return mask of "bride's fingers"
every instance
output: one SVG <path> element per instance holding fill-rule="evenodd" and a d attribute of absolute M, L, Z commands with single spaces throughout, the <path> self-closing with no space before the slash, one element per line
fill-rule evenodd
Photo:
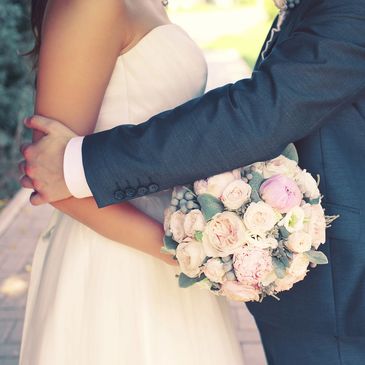
<path fill-rule="evenodd" d="M 25 160 L 21 160 L 23 161 L 19 162 L 18 167 L 19 173 L 20 171 L 20 175 L 26 175 L 25 171 L 26 167 L 26 162 Z"/>
<path fill-rule="evenodd" d="M 29 177 L 25 175 L 26 176 L 24 176 L 20 179 L 20 183 L 22 187 L 28 189 L 33 189 L 34 191 L 34 185 L 32 181 Z"/>

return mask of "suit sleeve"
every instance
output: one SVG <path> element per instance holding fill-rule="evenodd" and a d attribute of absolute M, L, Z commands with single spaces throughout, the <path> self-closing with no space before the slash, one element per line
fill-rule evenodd
<path fill-rule="evenodd" d="M 202 97 L 159 115 L 138 126 L 121 126 L 108 131 L 86 137 L 83 144 L 83 160 L 87 181 L 100 207 L 120 202 L 206 177 L 255 162 L 269 159 L 278 155 L 288 143 L 296 141 L 312 133 L 324 124 L 331 122 L 331 116 L 349 103 L 365 95 L 365 11 L 361 1 L 348 2 L 332 0 L 313 2 L 314 6 L 305 14 L 292 31 L 290 37 L 279 43 L 251 78 L 213 90 Z"/>

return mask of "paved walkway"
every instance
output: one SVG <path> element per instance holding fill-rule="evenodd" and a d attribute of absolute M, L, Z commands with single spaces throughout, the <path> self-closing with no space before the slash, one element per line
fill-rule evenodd
<path fill-rule="evenodd" d="M 0 365 L 16 365 L 18 361 L 19 351 L 27 291 L 31 267 L 32 258 L 38 236 L 47 223 L 52 210 L 49 206 L 34 208 L 27 203 L 27 195 L 26 191 L 21 191 L 5 209 L 0 216 Z M 265 365 L 265 361 L 261 344 L 254 321 L 243 305 L 237 304 L 232 304 L 232 313 L 244 356 L 246 365 Z M 249 69 L 234 52 L 207 53 L 208 63 L 211 77 L 208 81 L 208 88 L 216 87 L 228 82 L 232 82 L 249 73 Z M 230 365 L 241 365 L 239 364 L 226 364 Z"/>

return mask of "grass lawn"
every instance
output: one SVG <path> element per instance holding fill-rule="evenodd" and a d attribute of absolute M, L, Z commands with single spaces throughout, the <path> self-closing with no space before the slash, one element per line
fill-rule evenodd
<path fill-rule="evenodd" d="M 267 21 L 258 24 L 241 34 L 230 35 L 226 35 L 219 38 L 213 41 L 212 43 L 205 45 L 205 49 L 234 49 L 238 51 L 241 56 L 247 63 L 251 68 L 253 68 L 262 46 L 263 42 L 264 42 L 271 25 L 271 21 Z"/>

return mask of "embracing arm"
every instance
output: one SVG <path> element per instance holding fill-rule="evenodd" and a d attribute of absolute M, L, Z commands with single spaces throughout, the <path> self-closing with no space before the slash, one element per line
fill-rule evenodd
<path fill-rule="evenodd" d="M 87 134 L 93 132 L 106 88 L 108 84 L 117 58 L 130 36 L 125 32 L 126 26 L 124 15 L 123 2 L 119 0 L 72 0 L 68 1 L 54 0 L 49 3 L 44 24 L 39 61 L 39 70 L 37 84 L 36 113 L 57 119 L 78 134 Z M 72 198 L 53 204 L 56 208 L 71 216 L 106 237 L 123 243 L 169 262 L 169 258 L 159 252 L 162 244 L 163 230 L 159 224 L 127 203 L 99 210 L 93 198 L 79 200 Z M 31 170 L 33 166 L 26 166 Z M 35 139 L 40 139 L 39 134 Z"/>
<path fill-rule="evenodd" d="M 83 144 L 83 156 L 86 178 L 99 206 L 114 204 L 118 202 L 115 185 L 116 180 L 122 191 L 128 187 L 148 186 L 152 182 L 158 185 L 161 190 L 209 176 L 257 161 L 267 160 L 279 154 L 288 143 L 297 141 L 313 132 L 327 122 L 336 111 L 365 92 L 365 12 L 362 0 L 345 1 L 341 0 L 306 0 L 310 3 L 289 38 L 277 45 L 252 78 L 214 90 L 200 98 L 168 112 L 159 115 L 139 126 L 124 126 L 86 137 Z M 91 167 L 96 165 L 104 167 L 96 174 Z"/>

